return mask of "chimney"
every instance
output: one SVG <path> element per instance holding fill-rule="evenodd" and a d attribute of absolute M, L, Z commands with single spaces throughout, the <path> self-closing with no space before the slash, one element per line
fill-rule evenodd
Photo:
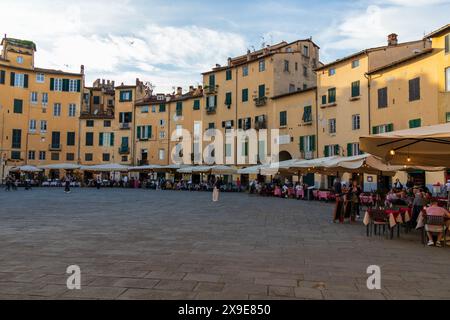
<path fill-rule="evenodd" d="M 198 90 L 200 94 L 203 90 L 203 86 L 202 85 L 198 85 Z"/>
<path fill-rule="evenodd" d="M 114 79 L 111 83 L 111 84 L 114 89 L 115 85 L 115 83 Z"/>
<path fill-rule="evenodd" d="M 85 70 L 85 66 L 83 65 L 81 65 L 80 69 L 80 73 L 83 74 L 84 74 Z"/>
<path fill-rule="evenodd" d="M 231 57 L 228 57 L 228 67 L 231 67 L 232 60 Z"/>
<path fill-rule="evenodd" d="M 193 93 L 195 90 L 194 91 L 194 86 L 190 86 L 189 89 L 189 93 Z"/>
<path fill-rule="evenodd" d="M 247 52 L 247 61 L 250 61 L 251 59 L 251 52 L 249 49 Z"/>
<path fill-rule="evenodd" d="M 178 87 L 177 90 L 177 95 L 181 96 L 182 94 L 182 87 Z"/>
<path fill-rule="evenodd" d="M 398 43 L 398 35 L 394 33 L 393 33 L 388 36 L 388 46 L 396 46 Z"/>
<path fill-rule="evenodd" d="M 105 79 L 102 79 L 102 85 L 104 88 L 105 84 Z"/>

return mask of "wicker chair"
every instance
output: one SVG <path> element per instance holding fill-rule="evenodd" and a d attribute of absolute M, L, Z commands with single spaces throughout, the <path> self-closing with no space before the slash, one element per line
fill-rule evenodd
<path fill-rule="evenodd" d="M 424 219 L 425 219 L 424 223 L 425 227 L 423 228 L 422 229 L 422 241 L 424 245 L 426 245 L 427 235 L 426 227 L 427 225 L 431 226 L 435 226 L 442 227 L 443 239 L 443 246 L 446 246 L 446 233 L 447 229 L 444 217 L 442 216 L 436 216 L 426 215 Z"/>

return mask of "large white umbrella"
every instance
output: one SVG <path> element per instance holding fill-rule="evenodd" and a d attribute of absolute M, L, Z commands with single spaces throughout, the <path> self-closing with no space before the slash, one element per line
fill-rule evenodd
<path fill-rule="evenodd" d="M 364 151 L 384 159 L 388 163 L 394 165 L 434 166 L 439 167 L 439 166 L 450 167 L 450 123 L 437 125 L 397 131 L 364 137 L 360 137 L 360 147 Z"/>
<path fill-rule="evenodd" d="M 34 166 L 26 165 L 25 166 L 21 166 L 15 167 L 10 170 L 10 172 L 27 172 L 31 173 L 36 172 L 41 172 L 42 170 Z"/>
<path fill-rule="evenodd" d="M 128 168 L 130 167 L 119 164 L 106 164 L 102 165 L 84 166 L 83 167 L 82 165 L 81 170 L 85 171 L 96 172 L 126 172 L 130 169 Z"/>
<path fill-rule="evenodd" d="M 131 172 L 139 172 L 154 171 L 161 168 L 161 166 L 157 165 L 146 165 L 144 166 L 130 167 L 129 170 Z"/>
<path fill-rule="evenodd" d="M 229 166 L 223 165 L 216 165 L 212 167 L 210 172 L 211 174 L 220 175 L 232 175 L 237 173 L 237 170 Z"/>
<path fill-rule="evenodd" d="M 68 163 L 61 163 L 59 164 L 53 164 L 49 165 L 39 166 L 39 168 L 47 170 L 76 170 L 81 168 L 81 166 L 76 164 Z"/>

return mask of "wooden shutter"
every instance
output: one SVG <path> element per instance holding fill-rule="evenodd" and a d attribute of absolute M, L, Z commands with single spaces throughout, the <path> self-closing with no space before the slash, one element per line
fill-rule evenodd
<path fill-rule="evenodd" d="M 99 133 L 99 146 L 103 146 L 104 145 L 103 141 L 104 135 L 104 133 Z"/>
<path fill-rule="evenodd" d="M 15 84 L 15 74 L 16 73 L 12 72 L 10 74 L 10 86 L 14 86 Z"/>
<path fill-rule="evenodd" d="M 416 78 L 409 81 L 409 101 L 413 101 L 420 100 L 420 78 Z"/>
<path fill-rule="evenodd" d="M 18 99 L 14 99 L 14 113 L 22 113 L 23 111 L 23 100 Z"/>
<path fill-rule="evenodd" d="M 54 80 L 54 78 L 50 78 L 50 91 L 54 91 L 55 78 Z"/>
<path fill-rule="evenodd" d="M 0 70 L 0 84 L 5 84 L 5 78 L 6 74 L 4 70 Z"/>
<path fill-rule="evenodd" d="M 316 137 L 317 136 L 313 135 L 309 137 L 311 138 L 310 139 L 311 151 L 316 151 Z"/>
<path fill-rule="evenodd" d="M 242 129 L 242 119 L 238 119 L 238 129 Z"/>
<path fill-rule="evenodd" d="M 450 53 L 450 35 L 446 35 L 448 36 L 445 36 L 445 53 Z"/>
<path fill-rule="evenodd" d="M 305 151 L 304 146 L 304 136 L 300 136 L 299 140 L 300 152 L 304 152 Z"/>
<path fill-rule="evenodd" d="M 63 79 L 63 86 L 62 91 L 64 92 L 68 92 L 69 90 L 69 79 Z"/>
<path fill-rule="evenodd" d="M 394 127 L 393 123 L 389 124 L 387 126 L 387 132 L 391 132 L 394 131 Z"/>
<path fill-rule="evenodd" d="M 141 138 L 141 128 L 139 125 L 137 128 L 137 139 L 140 140 Z"/>
<path fill-rule="evenodd" d="M 150 139 L 152 138 L 152 127 L 150 124 L 147 128 L 148 136 L 149 140 Z"/>
<path fill-rule="evenodd" d="M 384 108 L 388 106 L 387 93 L 387 87 L 386 87 L 378 90 L 378 108 Z"/>
<path fill-rule="evenodd" d="M 29 77 L 28 74 L 25 74 L 24 77 L 24 88 L 28 88 L 29 81 Z"/>
<path fill-rule="evenodd" d="M 81 92 L 81 80 L 77 80 L 77 92 Z"/>
<path fill-rule="evenodd" d="M 348 143 L 347 146 L 347 156 L 352 156 L 353 154 L 353 152 L 352 143 Z"/>
<path fill-rule="evenodd" d="M 114 133 L 113 131 L 110 135 L 110 145 L 113 146 L 114 146 Z"/>
<path fill-rule="evenodd" d="M 325 146 L 324 149 L 324 155 L 325 157 L 329 157 L 330 155 L 330 151 L 329 153 L 330 148 L 329 146 Z"/>
<path fill-rule="evenodd" d="M 339 151 L 340 147 L 338 143 L 336 146 L 335 144 L 334 151 L 334 155 L 339 155 Z"/>
<path fill-rule="evenodd" d="M 260 85 L 259 88 L 258 92 L 259 94 L 259 98 L 261 98 L 265 96 L 265 85 Z"/>

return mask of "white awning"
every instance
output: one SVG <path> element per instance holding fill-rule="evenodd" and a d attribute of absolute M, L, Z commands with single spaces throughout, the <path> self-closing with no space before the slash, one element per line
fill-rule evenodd
<path fill-rule="evenodd" d="M 161 168 L 161 166 L 157 165 L 146 165 L 144 166 L 130 167 L 129 170 L 131 172 L 148 171 L 154 171 Z"/>
<path fill-rule="evenodd" d="M 26 165 L 25 166 L 21 166 L 15 167 L 10 170 L 12 172 L 39 172 L 43 170 L 34 166 Z"/>
<path fill-rule="evenodd" d="M 85 166 L 81 166 L 81 170 L 85 171 L 98 172 L 126 172 L 130 169 L 128 168 L 130 167 L 119 164 L 107 164 L 103 165 Z"/>
<path fill-rule="evenodd" d="M 77 164 L 67 163 L 61 163 L 59 164 L 53 164 L 49 165 L 39 166 L 39 168 L 47 170 L 76 170 L 81 168 L 81 166 Z"/>

